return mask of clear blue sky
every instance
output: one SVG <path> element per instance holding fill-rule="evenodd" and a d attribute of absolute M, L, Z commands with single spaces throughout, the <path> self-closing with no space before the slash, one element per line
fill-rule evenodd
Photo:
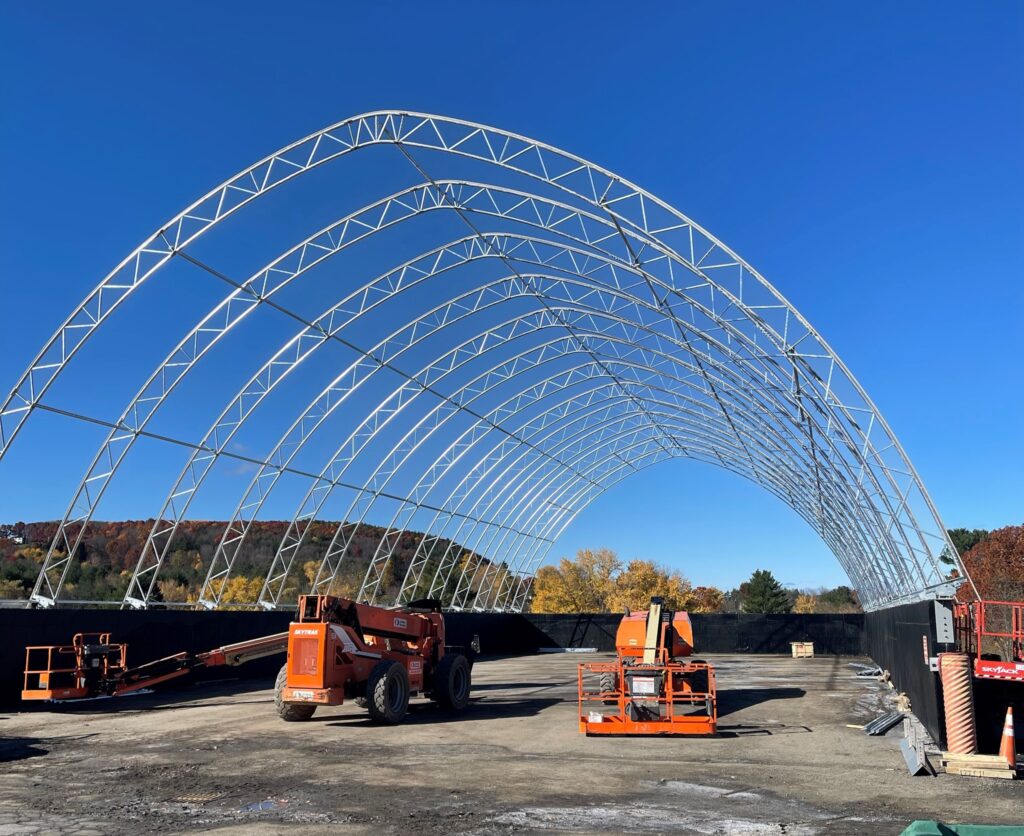
<path fill-rule="evenodd" d="M 746 257 L 823 333 L 878 404 L 908 451 L 948 526 L 993 527 L 1024 522 L 1024 7 L 1019 3 L 584 3 L 292 3 L 61 4 L 10 2 L 0 7 L 0 74 L 3 92 L 0 250 L 3 254 L 0 387 L 7 391 L 45 338 L 110 268 L 162 222 L 236 170 L 289 141 L 348 115 L 384 107 L 425 110 L 494 124 L 581 154 L 641 184 L 694 218 Z M 696 582 L 732 586 L 761 566 L 798 587 L 842 582 L 842 570 L 790 509 L 736 478 L 702 465 L 677 461 L 633 478 L 590 507 L 565 534 L 556 554 L 600 544 L 680 568 Z M 68 496 L 3 468 L 34 468 L 55 475 L 63 463 L 27 432 L 0 470 L 0 520 L 52 518 L 61 514 Z M 138 517 L 155 513 L 124 495 L 104 504 L 100 518 Z"/>

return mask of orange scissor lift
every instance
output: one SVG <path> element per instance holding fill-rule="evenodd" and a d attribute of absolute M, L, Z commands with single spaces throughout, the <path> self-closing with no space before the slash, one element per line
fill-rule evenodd
<path fill-rule="evenodd" d="M 1024 682 L 1024 602 L 977 600 L 968 602 L 959 602 L 954 605 L 954 627 L 957 645 L 961 651 L 969 656 L 972 664 L 972 673 L 975 678 L 1006 680 Z"/>
<path fill-rule="evenodd" d="M 714 735 L 717 730 L 716 685 L 713 667 L 705 662 L 688 660 L 693 650 L 692 628 L 687 612 L 666 610 L 661 598 L 653 598 L 649 610 L 628 612 L 621 621 L 616 634 L 617 659 L 612 663 L 583 663 L 578 668 L 579 730 L 589 735 Z"/>

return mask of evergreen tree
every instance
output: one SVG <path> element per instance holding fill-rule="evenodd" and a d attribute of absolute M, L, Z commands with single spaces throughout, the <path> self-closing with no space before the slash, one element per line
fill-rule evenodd
<path fill-rule="evenodd" d="M 769 570 L 756 570 L 748 581 L 740 586 L 740 590 L 742 598 L 742 611 L 749 613 L 787 613 L 791 611 L 791 602 L 787 592 Z"/>

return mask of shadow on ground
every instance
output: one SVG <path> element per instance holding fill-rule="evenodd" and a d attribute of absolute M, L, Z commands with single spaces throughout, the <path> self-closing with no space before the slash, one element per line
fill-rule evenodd
<path fill-rule="evenodd" d="M 803 698 L 806 694 L 805 689 L 793 687 L 776 687 L 774 688 L 757 688 L 723 689 L 718 691 L 718 716 L 723 717 L 759 704 L 782 699 L 796 699 Z"/>
<path fill-rule="evenodd" d="M 38 738 L 24 737 L 0 738 L 0 763 L 6 763 L 44 755 L 48 754 L 48 750 L 40 747 L 42 740 Z"/>
<path fill-rule="evenodd" d="M 529 682 L 507 683 L 498 683 L 472 684 L 472 692 L 497 691 L 507 691 L 534 688 L 544 688 L 563 687 L 569 685 L 575 686 L 575 681 L 566 680 L 562 681 Z"/>
<path fill-rule="evenodd" d="M 435 724 L 455 721 L 466 722 L 504 718 L 533 716 L 562 701 L 554 698 L 503 699 L 497 698 L 473 699 L 463 712 L 446 711 L 433 703 L 420 703 L 410 704 L 408 714 L 403 721 L 403 725 Z M 365 712 L 351 715 L 331 715 L 318 718 L 314 716 L 313 721 L 320 719 L 333 725 L 351 727 L 376 725 Z"/>
<path fill-rule="evenodd" d="M 205 702 L 207 706 L 223 705 L 233 702 L 235 697 L 253 692 L 263 691 L 273 687 L 273 681 L 265 678 L 253 679 L 228 678 L 223 680 L 203 681 L 183 680 L 149 690 L 114 697 L 106 696 L 78 700 L 56 701 L 24 701 L 8 708 L 19 713 L 44 712 L 57 712 L 69 714 L 106 714 L 144 710 L 173 710 L 188 707 L 200 700 L 206 701 L 212 698 L 223 698 L 217 702 Z"/>
<path fill-rule="evenodd" d="M 771 736 L 791 734 L 804 734 L 813 731 L 810 727 L 799 725 L 790 725 L 777 723 L 759 725 L 741 724 L 729 724 L 725 725 L 719 724 L 717 728 L 717 736 L 723 738 L 731 738 L 755 736 Z"/>

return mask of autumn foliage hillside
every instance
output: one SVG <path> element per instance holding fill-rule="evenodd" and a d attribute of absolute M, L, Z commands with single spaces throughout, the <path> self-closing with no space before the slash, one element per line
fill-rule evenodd
<path fill-rule="evenodd" d="M 71 567 L 62 597 L 73 600 L 96 601 L 121 600 L 154 521 L 91 522 Z M 165 602 L 195 601 L 226 524 L 214 521 L 182 521 L 159 576 L 159 595 Z M 0 598 L 27 598 L 57 527 L 55 522 L 0 525 Z M 288 527 L 285 521 L 255 521 L 236 560 L 225 598 L 230 601 L 251 602 L 258 598 L 265 574 Z M 355 533 L 333 590 L 340 594 L 356 594 L 384 532 L 383 528 L 363 525 Z M 292 599 L 311 582 L 323 553 L 337 530 L 337 522 L 314 522 L 294 562 L 293 580 L 286 586 L 285 599 Z M 381 598 L 396 595 L 423 534 L 405 531 L 385 575 Z M 444 539 L 434 544 L 424 577 L 429 579 L 450 542 Z M 453 546 L 463 565 L 490 567 L 490 563 Z"/>

